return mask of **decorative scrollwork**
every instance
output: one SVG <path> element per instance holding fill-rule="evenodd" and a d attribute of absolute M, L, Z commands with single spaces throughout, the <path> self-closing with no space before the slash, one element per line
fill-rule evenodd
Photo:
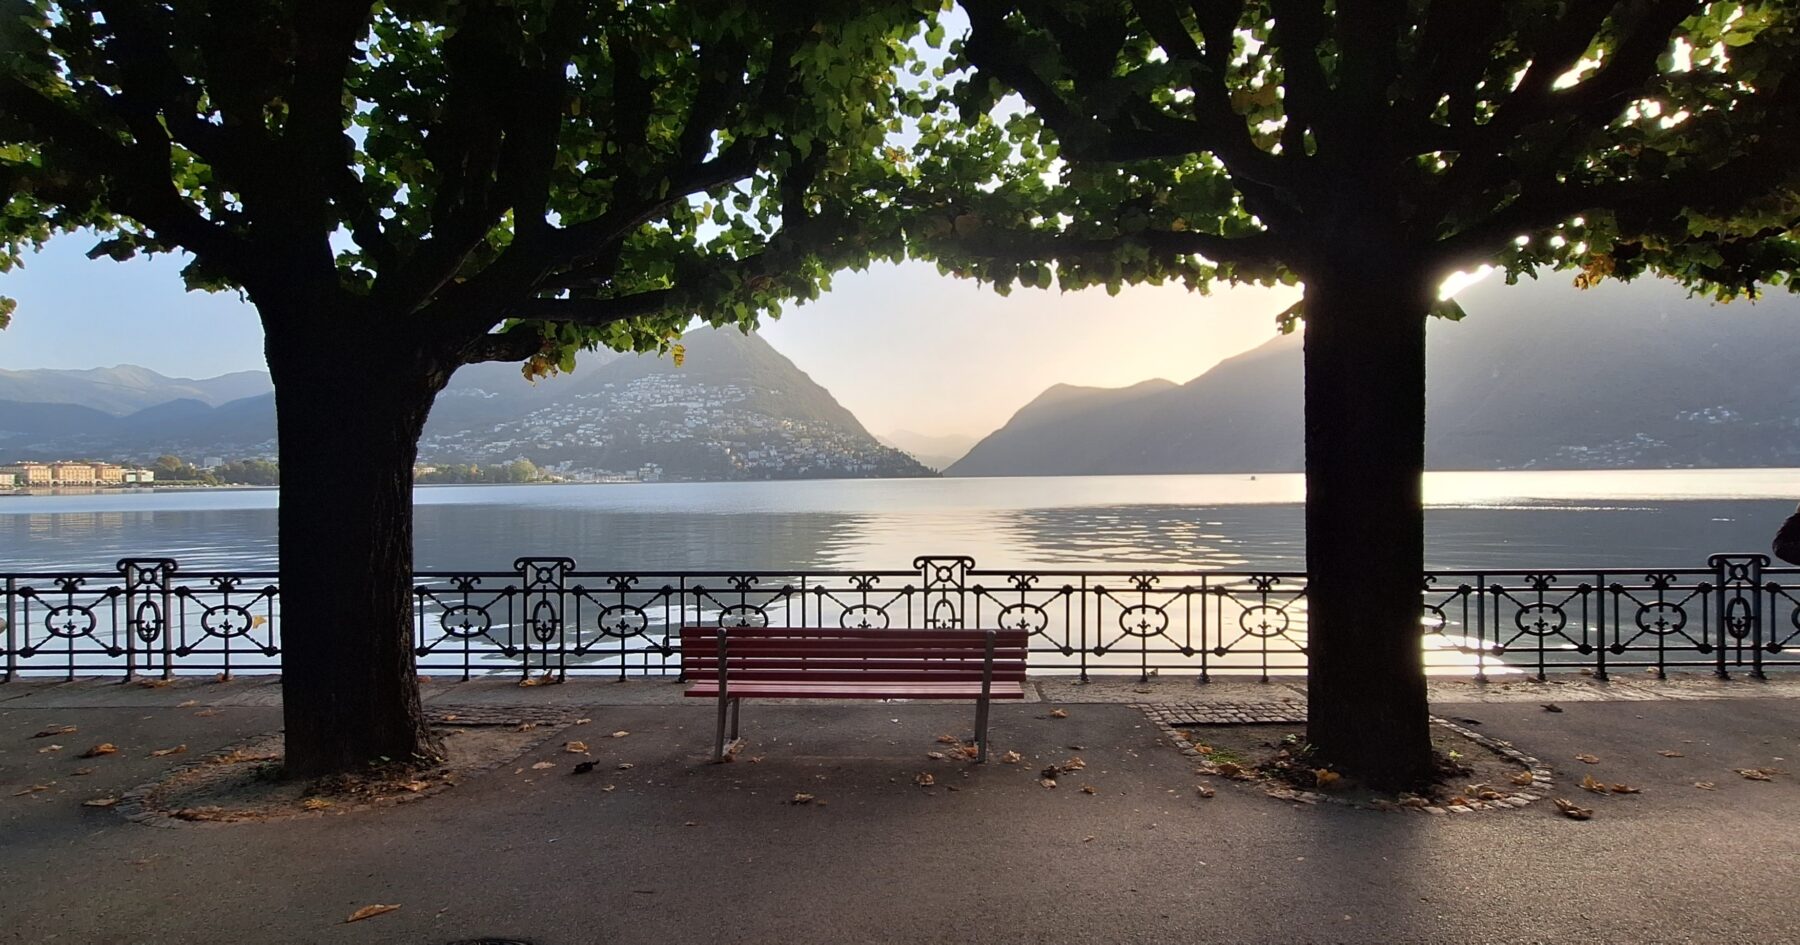
<path fill-rule="evenodd" d="M 1136 637 L 1148 637 L 1160 635 L 1168 629 L 1169 617 L 1165 610 L 1157 606 L 1145 604 L 1136 604 L 1122 609 L 1117 620 L 1122 631 L 1128 635 Z"/>
<path fill-rule="evenodd" d="M 721 608 L 718 624 L 722 627 L 736 627 L 759 628 L 769 626 L 768 615 L 762 607 L 749 604 L 736 604 Z"/>
<path fill-rule="evenodd" d="M 1520 606 L 1514 617 L 1514 622 L 1521 632 L 1541 637 L 1559 634 L 1566 628 L 1568 620 L 1566 613 L 1561 606 L 1545 603 L 1534 603 Z"/>
<path fill-rule="evenodd" d="M 71 604 L 50 608 L 45 614 L 44 625 L 47 632 L 55 637 L 71 639 L 92 634 L 98 625 L 97 618 L 90 608 Z"/>
<path fill-rule="evenodd" d="M 525 628 L 541 643 L 547 643 L 558 636 L 563 626 L 563 619 L 557 607 L 549 600 L 539 600 L 533 607 L 525 621 Z"/>
<path fill-rule="evenodd" d="M 839 618 L 839 626 L 846 629 L 887 629 L 890 625 L 890 617 L 884 608 L 869 604 L 856 604 L 844 608 Z"/>
<path fill-rule="evenodd" d="M 1421 620 L 1422 633 L 1427 636 L 1442 634 L 1448 625 L 1448 618 L 1441 606 L 1432 604 L 1424 605 L 1424 610 Z"/>
<path fill-rule="evenodd" d="M 229 638 L 241 636 L 249 632 L 254 625 L 254 619 L 245 607 L 231 604 L 221 604 L 206 608 L 200 619 L 202 630 L 209 635 L 218 638 Z"/>
<path fill-rule="evenodd" d="M 1640 604 L 1635 614 L 1635 622 L 1639 629 L 1646 632 L 1662 635 L 1680 632 L 1687 625 L 1688 617 L 1686 609 L 1676 604 L 1663 601 L 1655 601 Z"/>
<path fill-rule="evenodd" d="M 613 637 L 629 637 L 643 634 L 649 627 L 649 618 L 642 608 L 629 605 L 613 605 L 603 608 L 598 617 L 598 626 L 603 634 Z"/>
<path fill-rule="evenodd" d="M 164 628 L 164 620 L 161 607 L 154 601 L 144 599 L 136 607 L 129 622 L 131 630 L 138 639 L 145 643 L 155 642 L 161 635 Z"/>
<path fill-rule="evenodd" d="M 1023 630 L 1033 634 L 1043 633 L 1049 626 L 1049 617 L 1044 608 L 1036 604 L 1016 603 L 1004 607 L 998 614 L 996 619 L 999 628 L 1009 630 Z"/>
<path fill-rule="evenodd" d="M 1265 639 L 1285 635 L 1291 625 L 1291 619 L 1284 609 L 1267 604 L 1260 603 L 1245 607 L 1239 615 L 1238 622 L 1241 630 L 1248 635 Z"/>
<path fill-rule="evenodd" d="M 459 638 L 471 638 L 487 634 L 492 626 L 492 617 L 485 608 L 469 604 L 459 604 L 445 608 L 438 619 L 446 634 Z"/>
<path fill-rule="evenodd" d="M 1749 600 L 1741 596 L 1734 596 L 1726 604 L 1723 614 L 1723 627 L 1733 638 L 1741 640 L 1748 636 L 1756 626 L 1757 620 Z"/>

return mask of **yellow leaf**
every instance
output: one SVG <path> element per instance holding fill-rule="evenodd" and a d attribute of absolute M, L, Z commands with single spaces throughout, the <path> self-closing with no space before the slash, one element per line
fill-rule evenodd
<path fill-rule="evenodd" d="M 1524 771 L 1512 776 L 1511 781 L 1514 785 L 1523 786 L 1528 786 L 1534 783 L 1535 777 L 1531 771 Z"/>
<path fill-rule="evenodd" d="M 1002 763 L 1009 764 L 1019 764 L 1023 758 L 1019 752 L 1009 750 L 1002 755 L 1001 759 Z"/>
<path fill-rule="evenodd" d="M 793 796 L 792 803 L 796 805 L 801 805 L 810 803 L 815 800 L 815 795 L 808 793 L 797 793 Z"/>
<path fill-rule="evenodd" d="M 534 730 L 538 727 L 538 724 L 533 722 L 524 722 L 515 727 L 515 731 L 520 732 L 528 732 Z"/>
<path fill-rule="evenodd" d="M 78 731 L 77 727 L 73 725 L 61 725 L 57 726 L 51 726 L 39 731 L 30 737 L 35 738 L 39 738 L 52 737 L 67 734 L 73 734 Z"/>
<path fill-rule="evenodd" d="M 616 765 L 616 770 L 629 770 L 635 767 L 633 763 L 623 762 Z M 761 759 L 759 758 L 751 758 L 752 763 Z"/>
<path fill-rule="evenodd" d="M 1341 776 L 1336 772 L 1321 768 L 1314 771 L 1315 780 L 1317 787 L 1328 789 L 1334 786 L 1340 780 Z"/>
<path fill-rule="evenodd" d="M 577 740 L 572 740 L 565 744 L 565 752 L 584 754 L 588 752 L 588 747 L 584 742 Z"/>
<path fill-rule="evenodd" d="M 184 743 L 170 748 L 152 750 L 149 755 L 151 757 L 163 757 L 171 755 L 185 753 L 188 749 Z"/>
<path fill-rule="evenodd" d="M 400 908 L 400 904 L 372 904 L 358 909 L 345 920 L 346 924 L 360 921 L 394 911 Z"/>
<path fill-rule="evenodd" d="M 960 739 L 948 734 L 942 734 L 937 737 L 936 741 L 941 744 L 954 745 L 959 743 Z"/>
<path fill-rule="evenodd" d="M 1055 789 L 1058 785 L 1056 780 L 1051 778 L 1040 778 L 1040 784 L 1047 789 Z"/>
<path fill-rule="evenodd" d="M 1641 789 L 1637 787 L 1624 784 L 1616 783 L 1611 786 L 1612 792 L 1616 794 L 1634 794 L 1641 793 Z"/>
<path fill-rule="evenodd" d="M 1202 783 L 1196 786 L 1196 791 L 1201 798 L 1213 798 L 1217 792 L 1210 785 Z"/>
<path fill-rule="evenodd" d="M 1085 785 L 1081 788 L 1081 792 L 1085 794 L 1092 795 L 1097 794 L 1097 790 L 1090 785 Z"/>
<path fill-rule="evenodd" d="M 931 786 L 935 785 L 935 778 L 933 774 L 926 772 L 919 772 L 914 779 L 914 783 L 919 786 Z"/>
<path fill-rule="evenodd" d="M 100 808 L 109 808 L 114 806 L 119 803 L 119 798 L 110 796 L 89 799 L 83 802 L 82 806 Z"/>
<path fill-rule="evenodd" d="M 1666 749 L 1664 750 L 1660 750 L 1656 753 L 1667 758 L 1678 758 L 1685 757 L 1683 753 L 1679 751 Z"/>
<path fill-rule="evenodd" d="M 1058 708 L 1050 710 L 1049 717 L 1058 719 L 1067 718 L 1068 714 L 1065 710 Z"/>
<path fill-rule="evenodd" d="M 326 809 L 332 806 L 333 802 L 328 799 L 320 797 L 307 797 L 301 802 L 301 806 L 304 810 L 311 811 L 317 811 Z"/>
<path fill-rule="evenodd" d="M 117 747 L 111 743 L 100 743 L 83 752 L 79 757 L 84 758 L 93 758 L 118 752 Z"/>
<path fill-rule="evenodd" d="M 589 718 L 581 718 L 576 720 L 571 724 L 576 725 L 582 725 L 589 724 L 592 720 Z"/>
<path fill-rule="evenodd" d="M 1756 781 L 1772 781 L 1771 772 L 1769 769 L 1762 769 L 1742 768 L 1733 770 L 1745 779 Z"/>
<path fill-rule="evenodd" d="M 401 787 L 408 791 L 415 793 L 421 792 L 429 788 L 429 783 L 424 781 L 415 780 L 402 783 Z"/>
<path fill-rule="evenodd" d="M 49 785 L 43 784 L 32 785 L 22 790 L 15 792 L 12 796 L 17 797 L 47 791 L 49 790 Z"/>
<path fill-rule="evenodd" d="M 1578 820 L 1589 820 L 1593 815 L 1593 810 L 1580 807 L 1572 802 L 1562 798 L 1555 798 L 1554 803 L 1558 810 L 1571 819 Z"/>
<path fill-rule="evenodd" d="M 1575 760 L 1581 761 L 1587 764 L 1597 764 L 1600 759 L 1592 754 L 1580 754 L 1575 756 Z"/>
<path fill-rule="evenodd" d="M 617 739 L 627 737 L 630 735 L 630 731 L 621 730 L 612 732 L 610 737 Z"/>
<path fill-rule="evenodd" d="M 37 753 L 52 753 L 60 751 L 64 748 L 62 745 L 53 743 L 37 750 Z"/>
<path fill-rule="evenodd" d="M 934 760 L 945 760 L 947 756 L 944 753 L 936 751 L 927 752 L 927 757 Z"/>
<path fill-rule="evenodd" d="M 1580 785 L 1583 789 L 1595 793 L 1605 794 L 1609 791 L 1608 786 L 1603 782 L 1598 781 L 1590 775 L 1586 775 L 1583 779 Z"/>
<path fill-rule="evenodd" d="M 198 700 L 194 699 L 191 699 L 178 703 L 176 707 L 183 708 L 192 707 L 198 705 Z"/>
<path fill-rule="evenodd" d="M 542 770 L 556 767 L 555 762 L 545 761 L 540 761 L 529 766 L 534 770 Z"/>
<path fill-rule="evenodd" d="M 1714 790 L 1715 786 L 1714 782 L 1708 781 L 1696 781 L 1693 786 L 1698 789 L 1705 790 Z"/>

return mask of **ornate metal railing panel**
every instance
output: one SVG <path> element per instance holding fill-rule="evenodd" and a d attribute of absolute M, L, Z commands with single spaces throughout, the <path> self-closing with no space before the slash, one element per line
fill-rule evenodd
<path fill-rule="evenodd" d="M 421 672 L 461 676 L 674 675 L 680 667 L 672 636 L 683 625 L 845 626 L 871 628 L 998 627 L 1029 630 L 1034 668 L 1049 672 L 1094 673 L 1282 674 L 1304 671 L 1307 640 L 1306 575 L 1292 572 L 982 570 L 967 556 L 918 557 L 907 571 L 590 573 L 568 558 L 522 558 L 508 571 L 417 574 L 414 592 L 414 645 Z M 1764 555 L 1715 555 L 1704 569 L 1433 571 L 1423 575 L 1421 645 L 1431 670 L 1485 676 L 1581 669 L 1602 677 L 1615 670 L 1703 667 L 1722 675 L 1800 664 L 1800 568 L 1772 568 Z M 273 572 L 186 572 L 172 559 L 126 559 L 108 573 L 0 575 L 0 680 L 23 674 L 156 676 L 278 670 L 280 660 L 280 589 Z"/>

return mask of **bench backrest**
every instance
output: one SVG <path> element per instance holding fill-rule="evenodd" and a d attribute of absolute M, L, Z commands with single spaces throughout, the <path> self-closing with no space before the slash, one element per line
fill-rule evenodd
<path fill-rule="evenodd" d="M 983 630 L 897 630 L 725 627 L 727 643 L 726 672 L 732 680 L 793 681 L 806 680 L 887 682 L 982 680 L 989 635 Z M 718 675 L 718 627 L 682 627 L 680 641 L 683 675 L 693 679 Z M 1023 680 L 1026 672 L 1028 631 L 1000 630 L 994 633 L 993 680 Z"/>

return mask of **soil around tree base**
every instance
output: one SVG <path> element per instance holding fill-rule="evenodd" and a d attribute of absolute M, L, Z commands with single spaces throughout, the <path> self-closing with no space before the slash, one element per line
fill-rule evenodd
<path fill-rule="evenodd" d="M 281 776 L 282 735 L 278 732 L 257 736 L 177 767 L 120 797 L 116 811 L 134 821 L 160 826 L 262 822 L 300 817 L 325 817 L 410 802 L 449 790 L 471 777 L 516 758 L 539 745 L 568 724 L 546 724 L 527 721 L 501 725 L 478 721 L 464 724 L 438 722 L 432 730 L 443 739 L 447 757 L 442 763 L 422 765 L 384 763 L 372 765 L 367 773 L 334 775 L 316 779 L 286 779 Z"/>

